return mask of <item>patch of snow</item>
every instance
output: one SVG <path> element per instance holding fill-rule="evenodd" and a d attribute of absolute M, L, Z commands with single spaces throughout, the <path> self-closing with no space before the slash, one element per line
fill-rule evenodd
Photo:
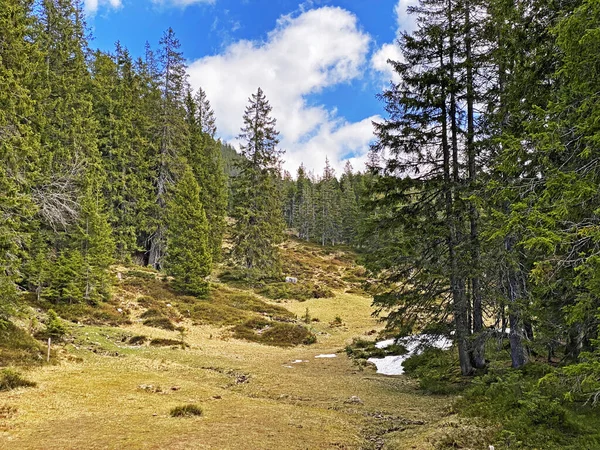
<path fill-rule="evenodd" d="M 292 369 L 293 367 L 294 366 L 285 365 L 282 367 Z"/>
<path fill-rule="evenodd" d="M 389 340 L 380 341 L 375 344 L 376 348 L 381 349 L 383 349 L 395 344 L 396 340 L 397 339 L 387 339 Z"/>
<path fill-rule="evenodd" d="M 293 360 L 291 364 L 295 364 L 309 362 L 306 360 L 295 360 L 294 362 Z"/>
<path fill-rule="evenodd" d="M 410 336 L 396 340 L 393 339 L 379 342 L 376 344 L 377 348 L 385 348 L 397 342 L 397 343 L 405 346 L 408 350 L 406 354 L 397 356 L 389 356 L 382 358 L 369 358 L 368 361 L 376 365 L 378 373 L 386 375 L 400 375 L 404 373 L 403 362 L 411 356 L 415 354 L 419 354 L 425 347 L 429 346 L 445 350 L 452 346 L 452 341 L 445 337 L 437 337 L 423 333 L 422 335 Z"/>
<path fill-rule="evenodd" d="M 323 354 L 315 356 L 315 358 L 335 358 L 338 356 L 335 354 Z"/>

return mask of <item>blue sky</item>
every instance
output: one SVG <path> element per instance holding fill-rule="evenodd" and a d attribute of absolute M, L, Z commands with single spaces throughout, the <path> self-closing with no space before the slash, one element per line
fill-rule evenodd
<path fill-rule="evenodd" d="M 278 121 L 282 149 L 286 150 L 284 167 L 293 173 L 301 162 L 319 175 L 327 156 L 339 173 L 348 158 L 356 169 L 362 170 L 372 136 L 372 122 L 383 115 L 383 106 L 375 97 L 393 76 L 385 60 L 399 58 L 398 50 L 393 43 L 400 29 L 410 29 L 412 22 L 405 14 L 407 5 L 416 0 L 240 0 L 85 0 L 87 19 L 93 35 L 92 47 L 111 50 L 118 39 L 134 56 L 141 55 L 146 41 L 156 47 L 161 36 L 168 27 L 172 27 L 180 41 L 189 66 L 190 82 L 194 88 L 202 87 L 206 91 L 217 116 L 218 136 L 235 144 L 247 99 L 260 85 L 273 107 L 273 115 Z"/>

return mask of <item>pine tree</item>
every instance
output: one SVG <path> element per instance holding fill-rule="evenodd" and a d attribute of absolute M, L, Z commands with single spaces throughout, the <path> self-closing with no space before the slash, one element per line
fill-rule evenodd
<path fill-rule="evenodd" d="M 244 124 L 239 137 L 242 143 L 241 150 L 244 158 L 238 165 L 240 173 L 235 180 L 235 202 L 232 216 L 237 221 L 233 231 L 232 258 L 244 269 L 250 278 L 260 278 L 279 277 L 280 271 L 279 252 L 277 246 L 283 239 L 284 222 L 282 212 L 282 201 L 278 183 L 280 159 L 282 152 L 277 149 L 278 133 L 275 129 L 276 120 L 270 117 L 271 108 L 262 90 L 259 87 L 257 93 L 252 95 L 244 115 Z"/>
<path fill-rule="evenodd" d="M 349 161 L 347 161 L 340 181 L 341 193 L 340 201 L 341 221 L 341 225 L 340 235 L 343 242 L 350 244 L 355 243 L 358 225 L 360 221 L 360 213 L 357 200 L 357 196 L 354 187 L 354 178 L 353 169 Z"/>
<path fill-rule="evenodd" d="M 159 145 L 156 163 L 156 193 L 155 228 L 149 240 L 149 264 L 159 270 L 161 266 L 166 244 L 166 221 L 164 217 L 164 212 L 166 208 L 166 199 L 169 187 L 176 182 L 178 175 L 182 170 L 182 155 L 187 145 L 187 128 L 185 120 L 185 96 L 188 89 L 185 60 L 180 50 L 180 44 L 173 31 L 170 27 L 164 34 L 160 42 L 159 65 L 160 71 L 156 73 L 161 94 L 160 121 L 157 128 Z M 150 73 L 155 72 L 155 68 L 150 67 Z"/>
<path fill-rule="evenodd" d="M 371 244 L 374 253 L 370 256 L 372 267 L 382 271 L 387 292 L 377 296 L 375 301 L 381 308 L 389 311 L 388 324 L 409 332 L 423 320 L 423 314 L 429 315 L 429 326 L 448 327 L 447 316 L 452 315 L 462 374 L 472 374 L 470 335 L 470 311 L 466 288 L 469 264 L 465 250 L 464 197 L 461 161 L 464 151 L 461 138 L 459 100 L 462 89 L 460 70 L 461 49 L 458 44 L 460 9 L 455 1 L 424 0 L 410 11 L 418 14 L 418 29 L 411 35 L 403 34 L 399 41 L 404 61 L 392 63 L 401 79 L 400 83 L 392 86 L 381 95 L 390 118 L 374 126 L 377 141 L 372 150 L 386 157 L 371 199 L 373 217 L 369 229 L 378 230 L 379 238 Z"/>
<path fill-rule="evenodd" d="M 173 287 L 181 293 L 198 296 L 205 295 L 208 291 L 208 283 L 206 279 L 210 274 L 212 262 L 209 240 L 209 228 L 203 206 L 200 201 L 200 189 L 190 168 L 186 168 L 182 176 L 169 195 L 168 206 L 167 249 L 165 260 L 165 268 L 168 274 L 174 277 Z"/>
<path fill-rule="evenodd" d="M 202 88 L 199 88 L 194 97 L 194 101 L 197 106 L 197 118 L 200 129 L 200 131 L 214 139 L 216 134 L 216 120 L 212 108 L 205 92 Z"/>
<path fill-rule="evenodd" d="M 184 154 L 194 173 L 200 188 L 200 196 L 209 225 L 209 239 L 213 261 L 219 261 L 221 257 L 223 236 L 225 231 L 228 197 L 228 190 L 227 177 L 224 170 L 220 143 L 214 140 L 212 136 L 205 131 L 210 124 L 210 118 L 214 123 L 214 116 L 203 91 L 199 90 L 194 97 L 189 90 L 186 96 L 186 106 L 189 144 Z M 208 120 L 209 125 L 204 122 Z M 198 95 L 201 91 L 203 95 Z"/>
<path fill-rule="evenodd" d="M 322 178 L 317 185 L 317 191 L 318 195 L 317 202 L 317 224 L 319 231 L 319 240 L 322 246 L 329 244 L 334 245 L 339 242 L 341 236 L 340 231 L 341 226 L 339 188 L 338 182 L 334 174 L 334 170 L 330 165 L 328 158 L 326 158 L 326 162 Z"/>
<path fill-rule="evenodd" d="M 36 155 L 39 151 L 39 141 L 30 125 L 36 114 L 34 100 L 31 90 L 34 81 L 35 67 L 39 67 L 39 50 L 36 43 L 30 40 L 33 25 L 30 14 L 32 6 L 31 2 L 3 0 L 0 4 L 0 83 L 3 87 L 0 91 L 0 178 L 0 266 L 0 315 L 5 315 L 17 299 L 17 284 L 22 278 L 20 265 L 29 235 L 26 225 L 32 218 L 32 211 L 34 207 L 29 191 L 34 176 Z"/>

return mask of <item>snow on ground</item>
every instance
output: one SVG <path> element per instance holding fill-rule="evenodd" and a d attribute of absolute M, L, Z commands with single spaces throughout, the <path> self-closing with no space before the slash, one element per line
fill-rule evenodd
<path fill-rule="evenodd" d="M 335 358 L 338 356 L 335 354 L 323 354 L 315 356 L 315 358 Z"/>
<path fill-rule="evenodd" d="M 400 375 L 404 373 L 403 362 L 414 354 L 419 354 L 425 346 L 430 346 L 442 349 L 447 349 L 451 347 L 452 341 L 444 337 L 435 337 L 424 333 L 423 335 L 411 336 L 403 338 L 397 340 L 393 339 L 382 341 L 376 343 L 376 348 L 385 348 L 396 343 L 406 346 L 408 351 L 406 354 L 397 356 L 389 356 L 382 358 L 369 358 L 368 361 L 376 365 L 378 373 L 386 375 Z"/>

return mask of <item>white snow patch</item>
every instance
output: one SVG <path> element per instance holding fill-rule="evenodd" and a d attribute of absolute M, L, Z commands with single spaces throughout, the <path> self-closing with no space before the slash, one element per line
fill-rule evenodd
<path fill-rule="evenodd" d="M 395 340 L 394 339 L 378 342 L 376 345 L 377 348 L 385 348 L 395 343 L 402 344 L 407 348 L 408 352 L 403 355 L 393 356 L 389 356 L 382 358 L 369 358 L 368 361 L 376 365 L 378 373 L 386 375 L 400 375 L 404 373 L 403 362 L 411 356 L 415 354 L 419 354 L 426 346 L 430 346 L 446 350 L 452 346 L 452 341 L 444 337 L 435 337 L 424 333 L 423 335 L 411 336 Z"/>
<path fill-rule="evenodd" d="M 315 358 L 335 358 L 338 356 L 335 354 L 323 354 L 315 356 Z"/>
<path fill-rule="evenodd" d="M 381 349 L 383 349 L 395 344 L 396 343 L 396 339 L 387 339 L 389 340 L 380 341 L 375 344 L 376 348 Z"/>
<path fill-rule="evenodd" d="M 291 364 L 296 364 L 308 362 L 307 360 L 295 360 L 294 362 L 293 360 Z"/>

